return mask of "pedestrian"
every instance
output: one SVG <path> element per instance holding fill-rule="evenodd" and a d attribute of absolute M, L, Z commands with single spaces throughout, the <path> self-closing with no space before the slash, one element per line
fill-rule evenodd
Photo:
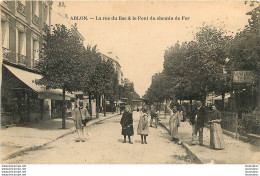
<path fill-rule="evenodd" d="M 195 145 L 196 144 L 197 136 L 197 107 L 195 105 L 191 105 L 191 108 L 189 116 L 189 122 L 192 127 L 192 138 L 191 145 Z"/>
<path fill-rule="evenodd" d="M 177 141 L 178 141 L 178 133 L 179 119 L 178 119 L 179 117 L 177 111 L 177 107 L 175 106 L 174 105 L 172 111 L 169 106 L 169 105 L 168 103 L 167 109 L 170 114 L 169 127 L 170 125 L 170 132 L 172 140 Z"/>
<path fill-rule="evenodd" d="M 133 144 L 131 140 L 131 136 L 135 135 L 134 134 L 133 125 L 133 116 L 131 112 L 130 113 L 130 108 L 127 104 L 127 106 L 125 106 L 125 110 L 122 116 L 120 123 L 122 127 L 122 135 L 124 136 L 124 140 L 123 143 L 126 143 L 126 136 L 128 136 L 129 142 L 131 144 Z"/>
<path fill-rule="evenodd" d="M 182 107 L 183 117 L 183 122 L 185 122 L 186 118 L 186 114 L 187 116 L 186 111 L 187 113 L 186 108 L 183 104 L 182 106 L 181 109 Z"/>
<path fill-rule="evenodd" d="M 141 135 L 141 143 L 143 144 L 147 144 L 147 137 L 149 133 L 149 129 L 148 114 L 148 110 L 146 106 L 143 106 L 139 121 L 138 127 L 137 130 L 138 135 Z"/>
<path fill-rule="evenodd" d="M 203 145 L 203 132 L 204 126 L 206 115 L 206 110 L 205 106 L 201 105 L 200 105 L 198 109 L 197 118 L 197 128 L 199 132 L 199 145 Z"/>
<path fill-rule="evenodd" d="M 82 113 L 83 120 L 82 121 L 83 127 L 82 132 L 84 133 L 82 133 L 85 138 L 86 136 L 86 135 L 90 136 L 88 132 L 87 134 L 87 129 L 86 125 L 91 119 L 90 115 L 88 111 L 88 105 L 85 105 L 87 106 L 80 111 L 82 111 L 81 115 Z"/>
<path fill-rule="evenodd" d="M 180 105 L 178 106 L 177 107 L 177 113 L 179 121 L 179 126 L 180 124 L 180 122 L 183 121 L 183 113 Z"/>
<path fill-rule="evenodd" d="M 76 142 L 80 142 L 82 139 L 82 142 L 85 142 L 85 139 L 83 135 L 84 135 L 83 132 L 82 116 L 82 112 L 81 111 L 83 107 L 83 103 L 78 102 L 80 103 L 77 105 L 76 103 L 75 108 L 73 112 L 73 116 L 74 122 L 76 129 L 77 133 L 77 137 Z"/>
<path fill-rule="evenodd" d="M 155 119 L 156 127 L 157 128 L 158 119 L 157 118 L 158 116 L 155 105 L 153 104 L 151 107 L 150 115 L 151 117 L 150 123 L 150 127 L 152 127 L 153 119 Z"/>
<path fill-rule="evenodd" d="M 221 120 L 221 115 L 220 111 L 217 110 L 215 105 L 213 105 L 212 108 L 213 111 L 211 117 L 209 121 L 210 127 L 210 147 L 214 149 L 223 149 L 225 148 L 225 144 L 222 131 L 220 124 Z"/>

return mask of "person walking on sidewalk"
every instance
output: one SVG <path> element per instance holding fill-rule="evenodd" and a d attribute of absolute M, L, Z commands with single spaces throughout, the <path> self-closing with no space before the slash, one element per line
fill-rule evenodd
<path fill-rule="evenodd" d="M 213 105 L 212 108 L 213 111 L 211 117 L 210 122 L 209 120 L 210 126 L 210 147 L 214 149 L 223 149 L 225 148 L 225 144 L 222 131 L 220 124 L 221 120 L 221 115 L 220 111 L 217 110 L 215 105 Z"/>
<path fill-rule="evenodd" d="M 135 135 L 134 134 L 133 125 L 133 116 L 131 112 L 130 113 L 130 108 L 129 106 L 125 106 L 125 110 L 122 116 L 120 123 L 122 127 L 122 135 L 124 136 L 124 140 L 123 143 L 126 143 L 126 136 L 128 136 L 129 142 L 130 144 L 134 144 L 131 141 L 131 136 Z"/>
<path fill-rule="evenodd" d="M 86 104 L 86 107 L 82 109 L 82 113 L 81 114 L 83 118 L 82 122 L 83 126 L 82 132 L 83 136 L 87 136 L 88 135 L 89 137 L 89 133 L 87 133 L 87 129 L 86 125 L 91 119 L 90 115 L 88 111 L 88 107 Z"/>
<path fill-rule="evenodd" d="M 195 145 L 196 144 L 197 136 L 197 107 L 195 105 L 191 105 L 191 110 L 189 116 L 190 116 L 189 118 L 189 122 L 192 127 L 192 138 L 191 145 Z"/>
<path fill-rule="evenodd" d="M 138 135 L 141 135 L 141 143 L 143 144 L 147 144 L 147 140 L 146 139 L 149 133 L 149 129 L 148 116 L 148 112 L 147 112 L 148 110 L 146 106 L 144 106 L 141 113 L 137 130 Z"/>
<path fill-rule="evenodd" d="M 77 105 L 76 103 L 75 108 L 73 112 L 73 116 L 74 122 L 76 129 L 77 133 L 77 137 L 76 142 L 80 142 L 82 139 L 82 142 L 85 142 L 85 139 L 83 135 L 84 135 L 83 132 L 82 116 L 82 112 L 81 111 L 83 107 L 83 103 L 79 103 L 79 105 Z"/>
<path fill-rule="evenodd" d="M 199 132 L 199 144 L 202 145 L 203 145 L 203 131 L 205 120 L 206 110 L 205 106 L 201 105 L 200 107 L 199 105 L 197 116 L 197 128 Z"/>
<path fill-rule="evenodd" d="M 170 125 L 170 132 L 172 139 L 172 140 L 177 141 L 178 139 L 178 134 L 179 118 L 178 120 L 179 116 L 178 118 L 177 108 L 175 105 L 172 110 L 170 108 L 168 103 L 167 108 L 167 109 L 170 114 L 169 127 Z"/>

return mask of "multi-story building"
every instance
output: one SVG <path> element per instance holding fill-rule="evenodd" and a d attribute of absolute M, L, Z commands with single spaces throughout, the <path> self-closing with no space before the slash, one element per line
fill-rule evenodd
<path fill-rule="evenodd" d="M 19 122 L 28 121 L 50 118 L 51 116 L 51 100 L 62 100 L 61 91 L 57 90 L 45 90 L 45 87 L 36 84 L 35 81 L 41 78 L 40 73 L 35 68 L 35 66 L 39 60 L 40 49 L 43 41 L 43 36 L 45 33 L 44 27 L 50 29 L 51 25 L 52 1 L 24 1 L 20 0 L 18 1 L 5 1 L 1 2 L 0 10 L 1 12 L 1 29 L 2 45 L 1 60 L 3 60 L 1 72 L 2 79 L 1 86 L 1 118 L 2 125 Z"/>
<path fill-rule="evenodd" d="M 122 86 L 123 86 L 124 82 L 123 75 L 123 73 L 121 69 L 121 65 L 119 63 L 119 59 L 115 54 L 114 56 L 113 52 L 108 52 L 108 54 L 105 54 L 101 53 L 101 58 L 104 60 L 108 60 L 112 61 L 114 68 L 117 74 L 118 82 L 119 85 Z M 115 107 L 119 107 L 120 100 L 117 101 L 112 104 L 110 103 L 112 102 L 105 102 L 107 105 L 107 109 L 111 109 L 109 110 L 113 111 L 112 109 Z M 103 101 L 104 95 L 101 96 L 100 106 L 102 107 L 104 102 Z M 120 98 L 120 95 L 119 96 Z M 117 111 L 118 113 L 118 110 Z"/>
<path fill-rule="evenodd" d="M 102 59 L 108 60 L 112 61 L 114 68 L 118 76 L 118 81 L 119 85 L 123 85 L 124 81 L 123 77 L 123 73 L 121 69 L 121 65 L 119 63 L 119 58 L 111 52 L 107 52 L 109 53 L 106 55 L 102 53 L 101 54 Z"/>

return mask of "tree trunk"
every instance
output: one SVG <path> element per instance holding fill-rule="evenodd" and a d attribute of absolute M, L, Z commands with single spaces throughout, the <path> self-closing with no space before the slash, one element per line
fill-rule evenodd
<path fill-rule="evenodd" d="M 159 111 L 159 115 L 161 111 L 161 102 L 159 102 L 159 109 L 158 107 Z"/>
<path fill-rule="evenodd" d="M 207 92 L 203 92 L 201 98 L 202 106 L 205 106 L 206 104 L 206 98 Z"/>
<path fill-rule="evenodd" d="M 99 100 L 99 96 L 100 95 L 96 94 L 96 118 L 99 118 L 99 111 L 100 105 Z"/>
<path fill-rule="evenodd" d="M 65 87 L 63 87 L 62 92 L 63 96 L 61 97 L 63 98 L 62 103 L 62 129 L 65 129 L 66 128 L 65 121 L 65 107 L 64 109 L 65 101 Z"/>
<path fill-rule="evenodd" d="M 222 92 L 222 111 L 224 111 L 225 107 L 225 92 Z"/>
<path fill-rule="evenodd" d="M 30 104 L 30 94 L 28 91 L 27 96 L 27 122 L 30 122 L 30 113 L 31 109 Z"/>
<path fill-rule="evenodd" d="M 104 100 L 103 100 L 104 102 L 103 106 L 104 116 L 106 116 L 106 98 L 104 94 Z"/>
<path fill-rule="evenodd" d="M 190 103 L 189 110 L 189 114 L 192 110 L 192 98 L 190 98 Z"/>
<path fill-rule="evenodd" d="M 180 102 L 180 106 L 181 104 L 181 99 L 179 100 Z"/>
<path fill-rule="evenodd" d="M 90 92 L 88 92 L 89 96 L 89 113 L 92 121 L 92 96 Z"/>
<path fill-rule="evenodd" d="M 164 109 L 164 118 L 166 119 L 167 106 L 167 98 L 166 101 Z"/>

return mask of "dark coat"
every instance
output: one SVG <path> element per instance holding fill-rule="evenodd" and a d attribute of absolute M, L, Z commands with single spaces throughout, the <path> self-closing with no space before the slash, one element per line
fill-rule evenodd
<path fill-rule="evenodd" d="M 132 113 L 128 112 L 124 112 L 121 119 L 120 123 L 122 127 L 122 135 L 127 135 L 132 136 L 134 135 L 133 124 L 133 118 Z"/>
<path fill-rule="evenodd" d="M 221 112 L 218 110 L 213 110 L 211 116 L 210 120 L 214 120 L 221 119 Z"/>
<path fill-rule="evenodd" d="M 189 120 L 192 125 L 194 125 L 196 123 L 195 118 L 197 114 L 197 110 L 193 107 L 192 106 L 192 111 L 191 109 L 189 116 L 190 114 L 190 119 Z"/>
<path fill-rule="evenodd" d="M 200 129 L 200 127 L 204 127 L 204 125 L 206 121 L 206 108 L 204 107 L 202 107 L 198 109 L 197 118 L 197 125 Z"/>

